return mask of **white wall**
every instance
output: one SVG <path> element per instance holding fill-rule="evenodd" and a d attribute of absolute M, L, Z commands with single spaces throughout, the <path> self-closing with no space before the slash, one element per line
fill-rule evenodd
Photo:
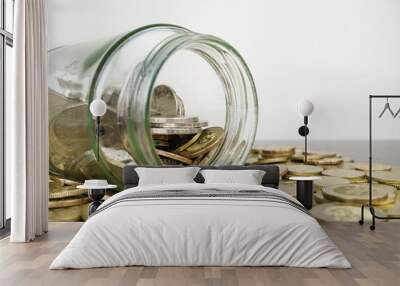
<path fill-rule="evenodd" d="M 297 130 L 302 120 L 296 110 L 296 103 L 305 96 L 315 103 L 315 111 L 309 120 L 313 139 L 368 139 L 368 94 L 400 94 L 400 1 L 396 0 L 252 0 L 226 0 L 220 1 L 206 0 L 188 1 L 180 0 L 48 0 L 49 20 L 49 48 L 112 35 L 151 23 L 171 23 L 183 26 L 198 32 L 211 34 L 221 37 L 238 49 L 247 61 L 254 76 L 259 95 L 260 115 L 258 140 L 279 139 L 298 139 Z M 400 119 L 376 121 L 376 139 L 400 139 Z M 383 108 L 383 102 L 376 105 Z M 400 107 L 400 99 L 395 108 Z"/>

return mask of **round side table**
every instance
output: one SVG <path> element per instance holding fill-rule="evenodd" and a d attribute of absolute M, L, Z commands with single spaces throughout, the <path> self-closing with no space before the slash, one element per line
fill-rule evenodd
<path fill-rule="evenodd" d="M 88 196 L 91 201 L 92 201 L 90 205 L 89 206 L 88 212 L 89 216 L 96 211 L 99 206 L 105 201 L 101 199 L 103 198 L 107 189 L 114 189 L 118 187 L 116 185 L 96 186 L 82 185 L 80 185 L 76 188 L 83 189 L 87 189 L 88 191 Z"/>
<path fill-rule="evenodd" d="M 316 180 L 320 179 L 320 177 L 312 176 L 309 177 L 305 176 L 302 177 L 298 176 L 293 176 L 288 178 L 291 180 L 296 181 L 296 198 L 299 202 L 303 204 L 304 207 L 308 209 L 308 210 L 312 208 L 313 202 L 313 181 Z"/>

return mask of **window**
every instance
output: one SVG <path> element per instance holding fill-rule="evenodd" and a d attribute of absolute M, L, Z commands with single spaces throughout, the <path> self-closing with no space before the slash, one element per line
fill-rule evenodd
<path fill-rule="evenodd" d="M 4 108 L 6 99 L 9 95 L 11 91 L 11 79 L 12 55 L 11 55 L 13 44 L 13 32 L 14 0 L 0 0 L 0 64 L 1 62 L 0 71 L 0 227 L 2 230 L 6 230 L 6 226 L 9 227 L 10 209 L 10 194 L 5 189 L 5 175 L 4 177 L 5 166 L 4 161 L 5 149 L 5 112 Z"/>

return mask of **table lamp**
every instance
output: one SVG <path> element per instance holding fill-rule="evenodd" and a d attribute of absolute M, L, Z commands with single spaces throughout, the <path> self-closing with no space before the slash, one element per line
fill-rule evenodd
<path fill-rule="evenodd" d="M 298 132 L 301 136 L 305 137 L 305 152 L 304 163 L 307 164 L 307 152 L 308 154 L 307 145 L 307 136 L 309 133 L 309 128 L 307 127 L 308 123 L 308 117 L 313 111 L 314 107 L 311 101 L 304 99 L 299 102 L 298 107 L 298 112 L 303 116 L 304 120 L 304 125 L 299 128 Z"/>
<path fill-rule="evenodd" d="M 100 124 L 100 118 L 105 115 L 105 114 L 107 110 L 107 106 L 105 102 L 100 99 L 96 99 L 91 102 L 91 103 L 89 108 L 92 115 L 95 117 L 96 121 L 96 129 L 97 149 L 97 153 L 96 160 L 99 160 L 99 140 L 100 136 L 104 135 L 104 129 Z"/>

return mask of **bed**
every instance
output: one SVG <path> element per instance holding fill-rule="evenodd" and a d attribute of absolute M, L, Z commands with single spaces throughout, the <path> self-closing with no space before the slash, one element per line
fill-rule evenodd
<path fill-rule="evenodd" d="M 318 223 L 298 201 L 278 189 L 279 179 L 279 170 L 277 166 L 236 166 L 200 167 L 204 169 L 228 169 L 240 170 L 253 169 L 266 171 L 260 185 L 230 184 L 205 184 L 200 172 L 195 178 L 196 183 L 144 186 L 138 186 L 139 178 L 135 170 L 136 166 L 126 166 L 123 171 L 123 179 L 125 190 L 106 200 L 81 228 L 72 240 L 50 265 L 50 269 L 108 267 L 140 265 L 149 266 L 276 266 L 350 268 L 350 263 L 327 235 Z"/>

